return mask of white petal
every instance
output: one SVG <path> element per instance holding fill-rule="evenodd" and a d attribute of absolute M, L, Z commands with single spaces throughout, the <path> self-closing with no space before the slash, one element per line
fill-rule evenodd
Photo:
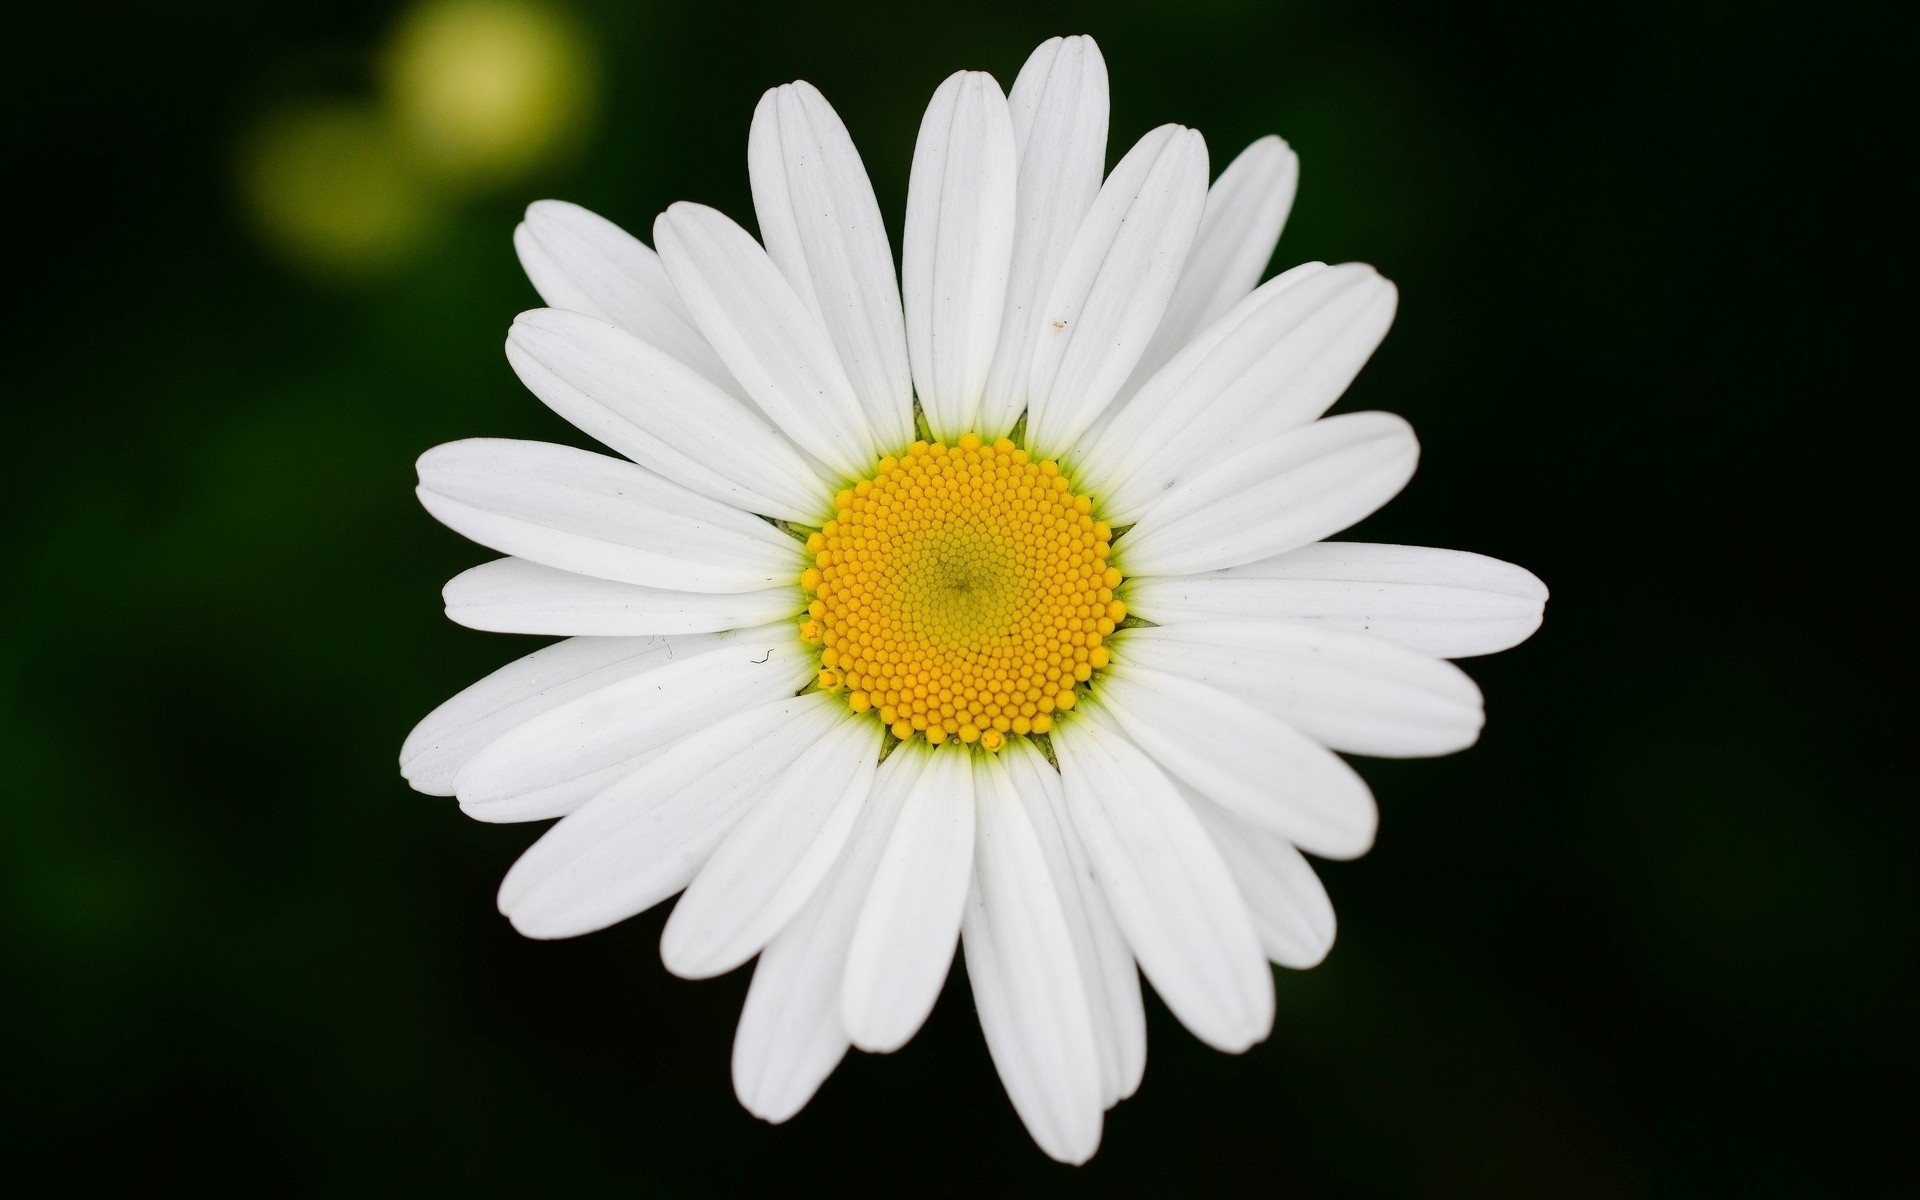
<path fill-rule="evenodd" d="M 1241 566 L 1197 575 L 1147 577 L 1131 581 L 1125 596 L 1130 609 L 1146 620 L 1162 625 L 1214 619 L 1270 618 L 1383 637 L 1435 657 L 1458 658 L 1494 653 L 1522 643 L 1540 626 L 1548 589 L 1525 569 L 1479 554 L 1443 549 L 1362 543 L 1321 542 Z"/>
<path fill-rule="evenodd" d="M 1053 458 L 1067 450 L 1113 398 L 1134 367 L 1163 314 L 1189 250 L 1206 200 L 1207 156 L 1203 138 L 1193 130 L 1170 124 L 1151 131 L 1117 164 L 1088 212 L 1041 310 L 1042 328 L 1033 356 L 1027 441 L 1037 452 Z"/>
<path fill-rule="evenodd" d="M 790 439 L 834 470 L 848 476 L 865 475 L 877 459 L 871 425 L 827 332 L 760 246 L 728 217 L 706 206 L 683 202 L 674 204 L 655 221 L 655 237 L 664 265 L 697 324 L 746 393 Z"/>
<path fill-rule="evenodd" d="M 744 709 L 792 696 L 813 673 L 815 660 L 799 640 L 794 624 L 783 621 L 768 626 L 697 638 L 690 653 L 682 639 L 669 639 L 677 649 L 653 669 L 561 704 L 519 725 L 470 758 L 455 779 L 463 809 L 478 817 L 494 810 L 550 816 L 567 812 L 645 764 L 657 752 Z"/>
<path fill-rule="evenodd" d="M 1108 1107 L 1136 1091 L 1144 1070 L 1146 1051 L 1145 1018 L 1137 967 L 1068 815 L 1060 775 L 1029 740 L 1016 737 L 1001 753 L 1041 843 L 1074 943 L 1076 959 L 1089 996 L 1095 1041 L 1100 1057 L 1103 1108 Z"/>
<path fill-rule="evenodd" d="M 418 459 L 420 502 L 440 522 L 487 547 L 561 570 L 647 586 L 702 592 L 748 592 L 795 581 L 808 564 L 801 543 L 752 515 L 669 482 L 632 463 L 559 445 L 499 439 L 470 439 L 434 447 Z"/>
<path fill-rule="evenodd" d="M 1115 562 L 1127 576 L 1178 575 L 1236 566 L 1290 550 L 1344 529 L 1380 508 L 1406 485 L 1417 466 L 1418 444 L 1406 421 L 1387 413 L 1363 412 L 1327 418 L 1264 442 L 1210 467 L 1155 500 L 1115 548 Z"/>
<path fill-rule="evenodd" d="M 968 753 L 951 748 L 934 752 L 913 787 L 883 851 L 849 947 L 842 993 L 842 1016 L 853 1044 L 868 1052 L 889 1053 L 905 1044 L 921 1026 L 937 999 L 952 959 L 969 884 L 974 838 L 974 796 Z"/>
<path fill-rule="evenodd" d="M 1123 661 L 1117 662 L 1101 686 L 1099 700 L 1123 733 L 1176 778 L 1240 818 L 1274 832 L 1319 856 L 1345 859 L 1359 856 L 1371 847 L 1378 821 L 1376 804 L 1364 780 L 1338 756 L 1265 711 L 1218 688 Z"/>
<path fill-rule="evenodd" d="M 523 382 L 548 406 L 589 435 L 659 475 L 710 498 L 747 511 L 816 525 L 831 508 L 831 490 L 787 439 L 759 412 L 647 343 L 591 317 L 549 309 L 520 314 L 510 331 L 506 355 Z"/>
<path fill-rule="evenodd" d="M 1298 180 L 1298 158 L 1283 139 L 1270 135 L 1254 142 L 1231 162 L 1208 191 L 1204 214 L 1182 275 L 1165 314 L 1123 395 L 1129 395 L 1194 337 L 1253 291 L 1273 254 L 1295 196 Z"/>
<path fill-rule="evenodd" d="M 817 692 L 803 698 L 829 710 L 831 727 L 781 776 L 713 854 L 676 905 L 662 935 L 661 952 L 668 969 L 685 978 L 704 978 L 730 971 L 760 951 L 809 898 L 838 858 L 873 782 L 883 729 L 877 720 L 855 716 L 838 697 Z"/>
<path fill-rule="evenodd" d="M 1175 787 L 1145 754 L 1095 720 L 1079 719 L 1058 726 L 1050 739 L 1060 762 L 1068 809 L 1115 915 L 1150 983 L 1182 1023 L 1205 1043 L 1230 1053 L 1243 1051 L 1270 1033 L 1274 1012 L 1273 982 L 1257 933 L 1219 853 Z"/>
<path fill-rule="evenodd" d="M 797 82 L 768 90 L 756 110 L 749 141 L 749 167 L 756 215 L 767 253 L 828 333 L 881 446 L 898 449 L 912 440 L 912 395 L 900 298 L 889 241 L 868 175 L 842 121 L 818 90 L 806 82 Z"/>
<path fill-rule="evenodd" d="M 1380 757 L 1425 757 L 1455 752 L 1473 744 L 1484 721 L 1480 691 L 1466 674 L 1453 665 L 1378 638 L 1276 621 L 1210 621 L 1123 630 L 1112 639 L 1115 660 L 1204 682 L 1248 700 L 1334 750 Z"/>
<path fill-rule="evenodd" d="M 654 668 L 676 652 L 687 653 L 689 644 L 712 644 L 713 639 L 642 637 L 604 638 L 572 638 L 540 649 L 500 668 L 439 705 L 412 730 L 401 749 L 401 773 L 415 789 L 431 795 L 453 796 L 456 774 L 474 754 L 523 723 L 571 700 Z"/>
<path fill-rule="evenodd" d="M 982 437 L 993 438 L 1008 432 L 1026 406 L 1033 351 L 1046 322 L 1040 313 L 1075 237 L 1100 188 L 1104 168 L 1109 115 L 1108 78 L 1104 60 L 1091 37 L 1052 38 L 1033 52 L 1010 90 L 1009 105 L 1018 159 L 1015 229 L 1004 316 L 977 424 Z"/>
<path fill-rule="evenodd" d="M 501 882 L 498 906 L 524 936 L 540 938 L 570 937 L 609 926 L 653 906 L 684 887 L 723 838 L 827 729 L 835 714 L 804 696 L 750 708 L 687 733 L 646 767 L 609 787 L 560 821 L 522 855 Z"/>
<path fill-rule="evenodd" d="M 548 200 L 533 203 L 514 235 L 515 251 L 535 288 L 548 305 L 606 320 L 668 353 L 716 385 L 733 393 L 738 387 L 715 352 L 695 328 L 655 252 L 610 221 L 571 203 Z"/>
<path fill-rule="evenodd" d="M 1100 1061 L 1094 1041 L 1090 1003 L 1063 908 L 1034 825 L 1007 767 L 990 755 L 974 760 L 976 819 L 974 883 L 961 928 L 967 969 L 987 1046 L 1011 1100 L 1036 1143 L 1053 1159 L 1076 1164 L 1089 1159 L 1099 1144 L 1103 1108 Z"/>
<path fill-rule="evenodd" d="M 605 636 L 700 633 L 763 625 L 799 613 L 806 601 L 797 585 L 742 593 L 695 593 L 644 587 L 565 572 L 516 558 L 504 558 L 477 566 L 453 578 L 442 591 L 448 617 L 470 628 L 497 632 Z"/>
<path fill-rule="evenodd" d="M 1250 299 L 1200 331 L 1179 348 L 1170 361 L 1151 372 L 1136 371 L 1116 397 L 1081 436 L 1065 458 L 1075 471 L 1074 478 L 1090 487 L 1096 478 L 1107 491 L 1118 483 L 1128 467 L 1151 450 L 1134 437 L 1108 435 L 1109 428 L 1124 418 L 1132 427 L 1158 419 L 1170 391 L 1181 386 L 1239 326 L 1256 302 Z M 1279 291 L 1291 288 L 1327 268 L 1325 263 L 1312 261 L 1298 264 L 1260 286 L 1259 304 L 1270 302 Z"/>
<path fill-rule="evenodd" d="M 1097 441 L 1081 455 L 1086 468 L 1075 477 L 1102 496 L 1102 508 L 1113 525 L 1133 522 L 1166 492 L 1204 473 L 1211 465 L 1321 416 L 1342 394 L 1384 336 L 1395 312 L 1397 290 L 1367 266 L 1306 264 L 1270 281 L 1180 353 L 1099 430 Z"/>
<path fill-rule="evenodd" d="M 1293 969 L 1311 968 L 1323 960 L 1333 944 L 1336 930 L 1335 912 L 1324 887 L 1305 857 L 1284 838 L 1236 818 L 1182 788 L 1194 812 L 1219 849 L 1250 912 L 1269 960 Z"/>
<path fill-rule="evenodd" d="M 916 391 L 934 437 L 952 439 L 974 427 L 1002 322 L 1014 236 L 1016 160 L 1014 135 L 1005 98 L 991 75 L 962 71 L 948 78 L 934 94 L 921 124 L 912 164 L 903 245 L 902 278 L 908 343 Z"/>
<path fill-rule="evenodd" d="M 891 830 L 931 750 L 922 743 L 898 745 L 880 768 L 843 851 L 824 883 L 763 951 L 753 975 L 732 1049 L 732 1079 L 741 1104 L 756 1116 L 777 1124 L 800 1110 L 841 1059 L 850 1044 L 841 1019 L 841 989 L 848 946 Z"/>

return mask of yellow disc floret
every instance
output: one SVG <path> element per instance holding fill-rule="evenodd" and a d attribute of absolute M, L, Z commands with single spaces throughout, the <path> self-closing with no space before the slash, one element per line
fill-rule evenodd
<path fill-rule="evenodd" d="M 810 601 L 800 629 L 804 639 L 820 648 L 819 688 L 842 692 L 853 712 L 873 712 L 898 737 L 1002 749 L 1008 734 L 1046 733 L 1110 655 L 1103 642 L 1126 611 L 1113 595 L 1122 578 L 1107 562 L 1112 534 L 1053 461 L 1034 461 L 1005 437 L 989 445 L 970 433 L 953 446 L 918 441 L 903 456 L 881 458 L 872 476 L 837 494 L 835 518 L 806 541 L 813 562 L 800 579 Z"/>

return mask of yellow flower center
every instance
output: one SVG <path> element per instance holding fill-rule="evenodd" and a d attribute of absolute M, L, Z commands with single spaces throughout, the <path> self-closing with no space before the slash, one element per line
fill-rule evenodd
<path fill-rule="evenodd" d="M 1047 733 L 1057 712 L 1074 707 L 1076 690 L 1110 659 L 1103 642 L 1127 610 L 1113 595 L 1122 575 L 1107 563 L 1111 533 L 1052 460 L 1036 462 L 1005 437 L 989 445 L 968 433 L 955 446 L 917 441 L 905 454 L 880 459 L 872 476 L 837 494 L 835 518 L 807 540 L 815 562 L 800 579 L 810 598 L 801 636 L 820 648 L 820 688 L 844 693 L 854 712 L 874 712 L 902 741 L 918 734 L 937 745 L 950 737 L 997 752 L 1010 734 Z"/>

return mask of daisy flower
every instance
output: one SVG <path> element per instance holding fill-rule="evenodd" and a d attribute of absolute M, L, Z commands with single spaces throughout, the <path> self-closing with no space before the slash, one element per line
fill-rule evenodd
<path fill-rule="evenodd" d="M 798 82 L 765 93 L 750 125 L 748 160 L 760 240 L 714 209 L 681 202 L 655 220 L 653 249 L 588 211 L 551 200 L 531 206 L 514 245 L 545 307 L 514 321 L 506 355 L 536 397 L 622 458 L 537 442 L 477 439 L 435 447 L 419 460 L 419 497 L 433 517 L 504 557 L 459 574 L 444 590 L 448 615 L 473 629 L 565 636 L 464 690 L 422 721 L 401 752 L 406 779 L 486 822 L 558 819 L 505 876 L 498 907 L 524 935 L 560 939 L 607 927 L 679 894 L 660 946 L 670 971 L 702 979 L 758 959 L 733 1048 L 733 1085 L 748 1111 L 778 1123 L 803 1107 L 851 1046 L 884 1054 L 911 1039 L 933 1007 L 960 947 L 990 1056 L 1022 1121 L 1047 1155 L 1081 1163 L 1097 1150 L 1105 1111 L 1139 1086 L 1146 1054 L 1140 975 L 1207 1045 L 1239 1053 L 1271 1031 L 1275 964 L 1308 968 L 1328 952 L 1335 915 L 1306 855 L 1346 860 L 1368 850 L 1378 823 L 1373 795 L 1340 754 L 1427 757 L 1471 746 L 1483 722 L 1477 686 L 1448 660 L 1514 646 L 1539 625 L 1546 589 L 1525 570 L 1470 553 L 1324 540 L 1378 509 L 1411 478 L 1418 446 L 1406 422 L 1379 412 L 1326 416 L 1390 325 L 1397 292 L 1368 266 L 1306 263 L 1257 286 L 1293 199 L 1297 160 L 1278 137 L 1256 141 L 1212 181 L 1204 139 L 1178 124 L 1153 129 L 1106 172 L 1106 67 L 1092 40 L 1075 36 L 1039 46 L 1006 93 L 986 73 L 958 72 L 934 92 L 915 145 L 898 274 L 875 194 L 847 130 L 817 89 Z"/>

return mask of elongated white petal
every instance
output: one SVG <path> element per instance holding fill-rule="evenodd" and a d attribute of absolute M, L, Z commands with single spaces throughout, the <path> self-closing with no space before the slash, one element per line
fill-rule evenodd
<path fill-rule="evenodd" d="M 951 439 L 974 427 L 1001 327 L 1014 237 L 1017 162 L 1014 137 L 1005 97 L 991 75 L 962 71 L 948 78 L 936 91 L 923 118 L 913 158 L 903 244 L 902 277 L 908 343 L 916 392 L 934 436 Z"/>
<path fill-rule="evenodd" d="M 1176 778 L 1240 818 L 1281 835 L 1310 852 L 1329 858 L 1356 858 L 1371 847 L 1379 819 L 1374 799 L 1363 779 L 1338 756 L 1265 711 L 1214 686 L 1122 661 L 1117 663 L 1100 688 L 1101 708 L 1110 714 L 1121 731 Z"/>
<path fill-rule="evenodd" d="M 762 625 L 799 612 L 805 600 L 797 585 L 742 593 L 696 593 L 644 587 L 565 572 L 516 558 L 505 558 L 477 566 L 455 577 L 442 589 L 448 617 L 469 628 L 502 632 L 613 637 L 711 632 Z"/>
<path fill-rule="evenodd" d="M 1269 960 L 1292 969 L 1306 969 L 1322 962 L 1332 945 L 1336 930 L 1335 912 L 1322 883 L 1307 861 L 1287 839 L 1230 815 L 1184 787 L 1181 791 L 1222 855 L 1246 904 Z"/>
<path fill-rule="evenodd" d="M 1098 433 L 1098 440 L 1084 452 L 1081 481 L 1102 496 L 1103 510 L 1113 524 L 1132 523 L 1168 491 L 1205 473 L 1212 465 L 1321 416 L 1347 388 L 1385 334 L 1395 311 L 1397 291 L 1366 265 L 1350 264 L 1327 268 L 1311 263 L 1270 281 L 1206 331 L 1141 389 Z"/>
<path fill-rule="evenodd" d="M 1011 740 L 1000 756 L 1026 806 L 1043 851 L 1074 942 L 1075 955 L 1088 996 L 1096 1047 L 1099 1052 L 1103 1107 L 1109 1107 L 1136 1091 L 1144 1070 L 1146 1050 L 1145 1016 L 1136 964 L 1067 813 L 1060 774 L 1026 738 Z"/>
<path fill-rule="evenodd" d="M 546 647 L 503 666 L 439 705 L 410 732 L 400 753 L 401 773 L 415 789 L 431 795 L 454 796 L 456 774 L 475 753 L 521 724 L 571 700 L 646 671 L 695 646 L 714 644 L 712 638 L 573 638 Z"/>
<path fill-rule="evenodd" d="M 952 959 L 968 889 L 974 840 L 974 794 L 968 754 L 952 751 L 933 754 L 912 789 L 882 853 L 848 950 L 841 1011 L 852 1043 L 869 1052 L 886 1053 L 898 1049 L 915 1034 L 935 1004 Z"/>
<path fill-rule="evenodd" d="M 1114 660 L 1207 683 L 1252 702 L 1333 750 L 1382 757 L 1423 757 L 1453 753 L 1474 743 L 1484 719 L 1480 690 L 1460 668 L 1379 638 L 1275 621 L 1206 621 L 1120 631 L 1113 639 Z"/>
<path fill-rule="evenodd" d="M 655 241 L 668 272 L 697 325 L 748 395 L 791 440 L 834 470 L 849 476 L 866 474 L 877 458 L 871 424 L 827 332 L 757 242 L 727 216 L 705 206 L 684 202 L 674 204 L 655 221 Z"/>
<path fill-rule="evenodd" d="M 767 253 L 828 333 L 881 446 L 897 448 L 912 440 L 912 396 L 901 305 L 889 241 L 867 172 L 842 121 L 818 90 L 806 82 L 797 82 L 768 90 L 756 110 L 749 140 L 749 165 L 755 209 Z"/>
<path fill-rule="evenodd" d="M 733 393 L 739 387 L 711 347 L 698 332 L 654 251 L 613 223 L 577 205 L 549 199 L 532 203 L 513 238 L 523 268 L 547 305 L 604 319 L 666 352 L 718 386 Z"/>
<path fill-rule="evenodd" d="M 667 354 L 628 333 L 589 316 L 546 309 L 520 314 L 508 335 L 507 356 L 523 383 L 553 410 L 596 439 L 666 479 L 735 508 L 805 523 L 818 523 L 831 508 L 831 491 L 794 447 L 758 410 L 720 389 Z"/>
<path fill-rule="evenodd" d="M 976 816 L 974 883 L 961 928 L 969 979 L 990 1054 L 1017 1112 L 1040 1148 L 1058 1161 L 1080 1164 L 1090 1158 L 1099 1144 L 1103 1109 L 1100 1060 L 1093 1037 L 1090 1006 L 1064 910 L 1033 822 L 1006 766 L 990 756 L 974 761 Z"/>
<path fill-rule="evenodd" d="M 1059 758 L 1068 810 L 1115 915 L 1149 981 L 1181 1022 L 1205 1043 L 1230 1053 L 1243 1051 L 1270 1033 L 1274 1012 L 1273 982 L 1257 933 L 1219 853 L 1176 788 L 1143 752 L 1096 720 L 1081 719 L 1060 725 L 1050 739 Z"/>
<path fill-rule="evenodd" d="M 772 939 L 757 963 L 732 1048 L 732 1076 L 736 1093 L 744 1107 L 761 1119 L 779 1124 L 800 1111 L 851 1045 L 841 1018 L 841 993 L 848 947 L 892 828 L 932 750 L 922 742 L 898 745 L 881 766 L 840 857 L 826 879 L 793 919 Z"/>
<path fill-rule="evenodd" d="M 1010 90 L 1009 105 L 1018 159 L 1015 230 L 1004 314 L 978 422 L 980 435 L 989 439 L 1008 433 L 1026 406 L 1033 352 L 1046 324 L 1041 312 L 1069 249 L 1101 186 L 1109 121 L 1108 78 L 1104 60 L 1091 37 L 1052 38 L 1033 51 Z"/>
<path fill-rule="evenodd" d="M 734 713 L 793 695 L 811 675 L 815 666 L 790 621 L 696 640 L 694 651 L 680 649 L 648 671 L 580 696 L 526 721 L 466 761 L 454 783 L 464 809 L 477 816 L 494 809 L 551 816 L 567 812 L 635 770 L 653 754 Z"/>
<path fill-rule="evenodd" d="M 1163 318 L 1123 394 L 1130 394 L 1201 331 L 1225 314 L 1254 289 L 1273 254 L 1295 196 L 1298 180 L 1298 158 L 1283 139 L 1270 135 L 1253 142 L 1230 163 L 1208 191 L 1204 214 L 1183 272 Z"/>
<path fill-rule="evenodd" d="M 1115 548 L 1115 562 L 1128 576 L 1179 575 L 1236 566 L 1288 551 L 1338 532 L 1376 511 L 1404 487 L 1417 466 L 1418 444 L 1407 422 L 1391 414 L 1368 412 L 1334 416 L 1264 442 L 1210 467 L 1157 498 Z"/>
<path fill-rule="evenodd" d="M 805 696 L 757 706 L 689 731 L 644 768 L 606 788 L 554 826 L 521 856 L 503 880 L 498 897 L 499 908 L 526 937 L 569 937 L 603 928 L 651 907 L 683 888 L 730 830 L 791 769 L 802 753 L 826 731 L 836 714 Z"/>
<path fill-rule="evenodd" d="M 1171 391 L 1182 386 L 1256 307 L 1270 302 L 1279 291 L 1292 288 L 1328 267 L 1323 262 L 1311 261 L 1295 265 L 1260 287 L 1258 300 L 1250 299 L 1190 338 L 1167 363 L 1152 372 L 1132 377 L 1077 441 L 1064 460 L 1074 470 L 1074 478 L 1091 488 L 1097 479 L 1104 491 L 1117 484 L 1130 466 L 1150 451 L 1134 436 L 1109 436 L 1110 428 L 1124 419 L 1131 428 L 1159 419 Z"/>
<path fill-rule="evenodd" d="M 1051 458 L 1064 453 L 1109 403 L 1133 369 L 1164 312 L 1200 221 L 1206 193 L 1207 155 L 1203 138 L 1195 131 L 1170 124 L 1151 131 L 1117 164 L 1096 198 L 1072 244 L 1040 314 L 1043 325 L 1033 355 L 1027 440 L 1036 451 Z"/>
<path fill-rule="evenodd" d="M 492 549 L 562 570 L 646 586 L 701 592 L 748 592 L 794 581 L 807 564 L 801 543 L 756 517 L 667 481 L 634 464 L 564 446 L 497 439 L 473 439 L 436 446 L 418 460 L 420 502 L 433 516 L 459 533 Z"/>
<path fill-rule="evenodd" d="M 1266 618 L 1305 623 L 1352 633 L 1370 633 L 1437 657 L 1458 658 L 1501 652 L 1526 640 L 1540 625 L 1548 588 L 1525 569 L 1482 555 L 1454 550 L 1364 543 L 1322 542 L 1237 567 L 1196 575 L 1147 577 L 1132 581 L 1125 595 L 1130 608 L 1147 621 L 1164 625 L 1216 619 Z"/>
<path fill-rule="evenodd" d="M 832 720 L 826 732 L 771 786 L 700 871 L 677 904 L 662 934 L 662 960 L 672 972 L 687 978 L 704 978 L 733 969 L 758 953 L 810 897 L 838 858 L 873 782 L 883 730 L 876 720 L 856 716 L 835 696 L 817 692 L 801 698 L 827 710 Z"/>

